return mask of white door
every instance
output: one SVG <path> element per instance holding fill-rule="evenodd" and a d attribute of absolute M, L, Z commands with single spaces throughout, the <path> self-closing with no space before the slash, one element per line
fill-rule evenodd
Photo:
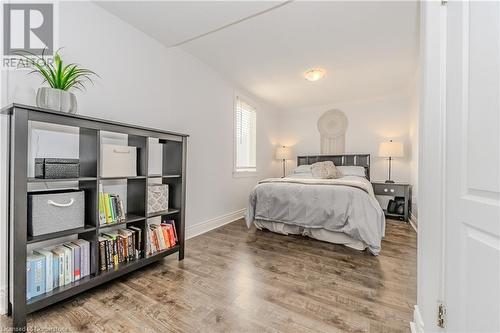
<path fill-rule="evenodd" d="M 449 1 L 447 5 L 448 21 L 447 28 L 446 71 L 446 138 L 445 209 L 446 223 L 444 287 L 445 305 L 447 309 L 445 331 L 450 332 L 500 332 L 500 135 L 500 2 L 458 1 Z"/>

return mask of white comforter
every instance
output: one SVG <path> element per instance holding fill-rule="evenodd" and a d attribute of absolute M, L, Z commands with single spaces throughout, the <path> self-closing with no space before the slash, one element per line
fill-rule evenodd
<path fill-rule="evenodd" d="M 291 225 L 296 225 L 308 228 L 321 228 L 335 232 L 342 232 L 357 240 L 363 241 L 371 252 L 376 255 L 380 252 L 382 238 L 385 232 L 385 220 L 383 212 L 373 193 L 373 189 L 369 181 L 362 177 L 349 176 L 336 179 L 279 178 L 266 179 L 258 183 L 250 195 L 249 206 L 247 210 L 246 220 L 248 227 L 256 219 L 260 220 L 280 222 Z"/>

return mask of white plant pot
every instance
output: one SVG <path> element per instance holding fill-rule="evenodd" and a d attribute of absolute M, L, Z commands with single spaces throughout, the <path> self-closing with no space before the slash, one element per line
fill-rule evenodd
<path fill-rule="evenodd" d="M 48 87 L 42 87 L 38 89 L 36 99 L 36 103 L 38 107 L 49 109 L 62 112 L 74 114 L 77 110 L 77 102 L 76 97 L 73 93 L 66 91 L 61 90 Z"/>

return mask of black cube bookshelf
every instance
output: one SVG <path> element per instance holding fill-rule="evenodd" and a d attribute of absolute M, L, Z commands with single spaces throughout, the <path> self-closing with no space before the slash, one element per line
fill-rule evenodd
<path fill-rule="evenodd" d="M 13 326 L 17 329 L 26 329 L 26 315 L 138 269 L 177 252 L 179 261 L 184 258 L 185 232 L 186 164 L 187 135 L 79 115 L 74 115 L 18 104 L 13 104 L 1 110 L 1 113 L 9 116 L 9 241 L 9 313 L 13 318 Z M 55 289 L 39 296 L 26 300 L 26 269 L 27 245 L 71 235 L 75 235 L 90 242 L 91 246 L 90 275 L 72 283 Z M 81 189 L 85 191 L 85 227 L 34 237 L 28 237 L 27 228 L 27 196 L 30 184 L 42 182 L 74 182 Z M 28 134 L 30 121 L 70 126 L 79 128 L 79 143 L 80 177 L 71 179 L 37 179 L 28 177 Z M 148 255 L 143 247 L 144 256 L 138 260 L 121 264 L 113 269 L 106 271 L 100 271 L 98 265 L 98 238 L 101 232 L 113 226 L 134 226 L 142 229 L 143 241 L 141 246 L 146 247 L 147 218 L 166 216 L 175 220 L 179 243 L 174 247 Z M 121 133 L 128 136 L 128 145 L 137 147 L 137 177 L 100 177 L 100 145 L 101 131 Z M 127 220 L 111 225 L 99 225 L 98 192 L 100 181 L 123 179 L 127 184 Z M 169 185 L 169 210 L 151 214 L 147 213 L 147 188 L 149 179 L 161 179 L 162 183 Z M 148 175 L 148 162 L 149 138 L 156 138 L 163 146 L 162 175 Z"/>

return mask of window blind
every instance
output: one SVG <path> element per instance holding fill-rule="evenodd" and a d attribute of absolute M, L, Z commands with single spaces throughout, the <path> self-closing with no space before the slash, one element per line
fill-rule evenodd
<path fill-rule="evenodd" d="M 235 166 L 235 171 L 256 171 L 256 110 L 247 103 L 238 98 L 236 99 L 235 121 L 235 151 L 236 155 Z"/>

